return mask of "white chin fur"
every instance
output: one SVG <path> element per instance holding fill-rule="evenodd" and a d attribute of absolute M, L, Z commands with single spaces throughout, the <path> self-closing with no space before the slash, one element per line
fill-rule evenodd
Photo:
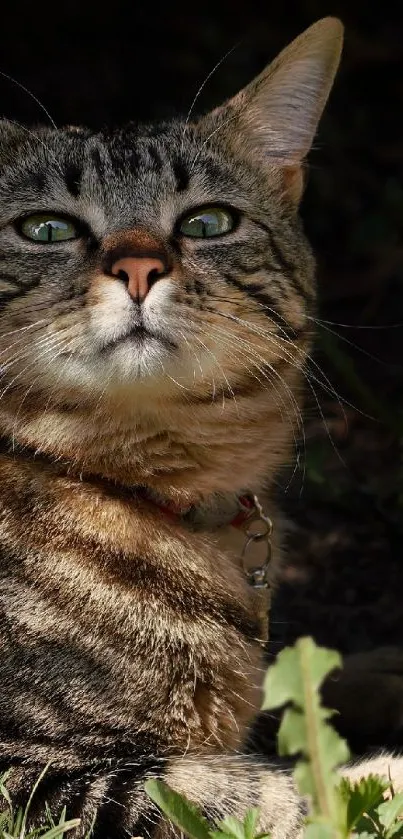
<path fill-rule="evenodd" d="M 120 389 L 138 389 L 139 385 L 161 397 L 179 389 L 191 390 L 200 379 L 218 375 L 214 356 L 197 345 L 197 352 L 192 349 L 191 331 L 185 316 L 179 314 L 172 299 L 174 288 L 171 280 L 163 279 L 153 286 L 142 305 L 141 314 L 133 305 L 124 286 L 114 281 L 103 283 L 100 297 L 90 310 L 90 319 L 77 337 L 73 354 L 60 356 L 55 364 L 45 364 L 40 381 L 51 390 L 60 393 L 66 388 L 75 389 L 84 396 L 91 394 L 95 396 Z M 140 324 L 147 330 L 166 339 L 166 343 L 153 335 L 137 338 L 133 327 Z"/>

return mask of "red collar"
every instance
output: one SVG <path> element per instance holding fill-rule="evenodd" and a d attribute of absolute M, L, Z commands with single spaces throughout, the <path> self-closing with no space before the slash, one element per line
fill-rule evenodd
<path fill-rule="evenodd" d="M 233 519 L 225 523 L 238 529 L 243 529 L 244 525 L 251 517 L 256 508 L 256 503 L 253 495 L 246 495 L 238 496 L 238 502 L 239 508 Z M 147 498 L 153 504 L 166 515 L 173 519 L 177 519 L 186 516 L 192 508 L 190 507 L 183 508 L 173 502 L 163 502 Z"/>

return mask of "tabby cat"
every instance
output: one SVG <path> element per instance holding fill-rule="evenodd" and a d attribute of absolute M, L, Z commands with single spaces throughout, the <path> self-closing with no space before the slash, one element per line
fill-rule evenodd
<path fill-rule="evenodd" d="M 40 821 L 45 799 L 56 814 L 66 803 L 68 816 L 81 818 L 80 836 L 93 824 L 93 837 L 163 836 L 168 830 L 142 789 L 146 777 L 160 776 L 199 803 L 206 813 L 239 812 L 251 803 L 262 806 L 262 825 L 276 837 L 294 836 L 304 805 L 297 798 L 288 775 L 240 752 L 249 724 L 259 706 L 263 665 L 257 597 L 245 578 L 238 552 L 226 540 L 245 493 L 257 494 L 274 521 L 274 563 L 278 555 L 278 524 L 270 489 L 279 467 L 292 457 L 306 355 L 312 340 L 310 316 L 315 307 L 314 262 L 296 213 L 302 189 L 302 168 L 339 61 L 342 27 L 330 17 L 315 24 L 287 48 L 251 85 L 222 107 L 193 123 L 172 122 L 97 133 L 81 128 L 27 128 L 5 121 L 0 124 L 0 475 L 1 483 L 0 772 L 11 766 L 10 788 L 17 803 L 25 797 L 46 763 L 51 764 L 35 796 L 31 818 Z"/>

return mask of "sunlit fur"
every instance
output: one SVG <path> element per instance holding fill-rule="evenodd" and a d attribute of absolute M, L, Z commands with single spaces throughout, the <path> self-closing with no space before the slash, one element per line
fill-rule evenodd
<path fill-rule="evenodd" d="M 9 784 L 18 802 L 49 760 L 52 764 L 35 798 L 32 814 L 36 819 L 45 798 L 55 811 L 66 803 L 68 815 L 81 817 L 81 834 L 95 818 L 94 837 L 163 834 L 166 829 L 142 791 L 145 777 L 159 775 L 217 814 L 261 803 L 262 825 L 277 837 L 294 835 L 304 810 L 286 773 L 270 771 L 263 762 L 237 754 L 259 703 L 263 667 L 255 599 L 242 574 L 237 554 L 219 547 L 212 519 L 226 520 L 238 494 L 248 489 L 263 498 L 275 522 L 274 565 L 278 559 L 280 536 L 271 490 L 280 466 L 295 459 L 295 443 L 301 431 L 300 406 L 315 303 L 314 262 L 297 216 L 302 166 L 335 73 L 340 51 L 341 25 L 328 18 L 308 30 L 238 97 L 200 120 L 95 133 L 84 129 L 27 128 L 5 122 L 0 124 L 0 477 L 1 483 L 0 770 L 13 766 Z M 154 283 L 141 306 L 129 296 L 125 283 L 110 272 L 113 253 L 139 255 L 151 251 L 161 253 L 170 269 Z M 17 219 L 37 212 L 71 216 L 81 225 L 78 239 L 44 246 L 21 236 Z M 232 207 L 235 228 L 225 236 L 200 241 L 180 235 L 179 222 L 186 213 L 208 204 Z M 200 532 L 160 510 L 154 499 L 205 510 Z"/>

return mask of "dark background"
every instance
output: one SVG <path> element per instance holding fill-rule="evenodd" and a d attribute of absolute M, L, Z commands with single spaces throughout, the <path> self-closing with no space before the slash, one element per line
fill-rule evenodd
<path fill-rule="evenodd" d="M 300 31 L 325 14 L 340 15 L 346 26 L 346 43 L 341 69 L 310 159 L 310 178 L 302 209 L 307 231 L 317 251 L 320 304 L 319 318 L 330 322 L 318 326 L 316 358 L 341 398 L 315 380 L 308 392 L 305 465 L 281 494 L 289 519 L 288 560 L 272 618 L 272 651 L 302 632 L 312 632 L 319 641 L 346 651 L 366 650 L 384 643 L 403 643 L 402 597 L 403 473 L 401 449 L 403 434 L 403 172 L 403 27 L 397 2 L 370 3 L 359 0 L 340 2 L 208 2 L 89 3 L 66 2 L 9 3 L 1 10 L 0 69 L 30 90 L 44 105 L 56 123 L 102 125 L 130 120 L 149 120 L 187 112 L 197 91 L 216 63 L 223 60 L 202 91 L 195 110 L 204 111 L 237 91 Z M 34 124 L 47 118 L 37 103 L 9 79 L 0 78 L 1 112 L 8 118 Z"/>

